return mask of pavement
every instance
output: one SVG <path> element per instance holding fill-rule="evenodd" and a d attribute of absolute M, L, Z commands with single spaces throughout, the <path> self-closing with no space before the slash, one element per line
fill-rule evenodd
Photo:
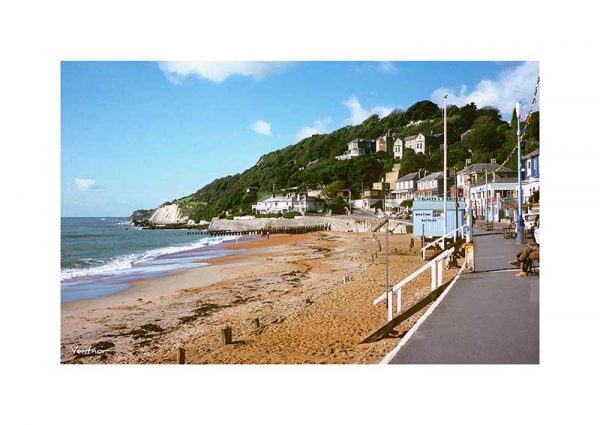
<path fill-rule="evenodd" d="M 475 245 L 475 273 L 463 272 L 435 309 L 391 360 L 391 364 L 539 364 L 539 276 L 515 277 L 519 269 L 509 264 L 522 247 L 513 239 L 506 239 L 499 233 L 476 232 L 474 239 Z"/>

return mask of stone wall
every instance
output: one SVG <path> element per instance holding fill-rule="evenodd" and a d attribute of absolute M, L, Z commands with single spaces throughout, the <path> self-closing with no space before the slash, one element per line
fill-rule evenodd
<path fill-rule="evenodd" d="M 308 216 L 293 219 L 275 218 L 258 218 L 242 220 L 213 219 L 208 229 L 210 231 L 229 231 L 233 232 L 256 231 L 269 227 L 296 227 L 329 224 L 332 231 L 355 232 L 370 232 L 383 220 L 378 218 L 351 218 L 344 216 L 332 216 L 328 217 Z M 390 230 L 393 230 L 399 223 L 394 220 L 390 220 Z M 385 226 L 380 230 L 384 231 Z"/>

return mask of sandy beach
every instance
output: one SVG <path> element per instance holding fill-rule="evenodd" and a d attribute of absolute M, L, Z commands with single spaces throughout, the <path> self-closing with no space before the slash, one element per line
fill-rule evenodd
<path fill-rule="evenodd" d="M 175 363 L 177 347 L 185 347 L 187 363 L 199 364 L 350 363 L 376 363 L 398 343 L 399 339 L 423 313 L 424 309 L 396 328 L 394 336 L 369 344 L 359 344 L 369 333 L 386 321 L 385 304 L 373 306 L 372 301 L 385 290 L 383 254 L 371 262 L 371 255 L 378 251 L 378 244 L 371 233 L 316 232 L 302 235 L 273 235 L 269 238 L 229 244 L 227 249 L 241 250 L 233 255 L 208 260 L 209 266 L 180 270 L 159 278 L 132 282 L 132 288 L 104 297 L 62 303 L 61 312 L 61 363 Z M 409 252 L 410 235 L 390 235 L 389 276 L 391 284 L 397 282 L 423 264 L 417 248 Z M 403 289 L 403 308 L 410 307 L 429 292 L 430 276 L 426 273 Z M 221 346 L 221 330 L 225 325 L 232 328 L 233 344 Z M 458 270 L 454 269 L 445 273 L 445 281 L 449 281 Z M 385 235 L 376 235 L 383 247 Z M 343 276 L 351 276 L 350 280 L 344 283 Z"/>

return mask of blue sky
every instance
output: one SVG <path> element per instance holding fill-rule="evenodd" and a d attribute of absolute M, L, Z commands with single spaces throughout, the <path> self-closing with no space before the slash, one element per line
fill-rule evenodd
<path fill-rule="evenodd" d="M 134 209 L 155 207 L 163 202 L 189 194 L 218 177 L 243 171 L 254 164 L 262 154 L 287 146 L 314 133 L 326 133 L 349 124 L 357 124 L 373 113 L 385 115 L 395 108 L 407 108 L 418 100 L 428 99 L 441 104 L 442 95 L 449 93 L 449 104 L 462 105 L 469 102 L 497 107 L 507 119 L 516 100 L 529 104 L 539 70 L 536 62 L 211 62 L 63 62 L 61 68 L 61 216 L 128 216 Z"/>

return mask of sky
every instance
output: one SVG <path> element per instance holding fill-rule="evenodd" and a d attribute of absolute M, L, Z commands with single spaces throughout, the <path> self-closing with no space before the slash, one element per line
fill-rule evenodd
<path fill-rule="evenodd" d="M 441 105 L 443 96 L 448 93 L 448 103 L 461 106 L 474 101 L 479 107 L 490 106 L 498 108 L 506 120 L 510 119 L 515 102 L 520 101 L 527 113 L 539 71 L 539 62 L 61 62 L 61 215 L 65 217 L 86 216 L 129 216 L 133 210 L 154 208 L 164 202 L 190 194 L 216 178 L 241 172 L 255 164 L 261 155 L 285 147 L 316 133 L 323 134 L 350 124 L 358 124 L 374 113 L 384 116 L 396 108 L 405 109 L 420 100 L 430 100 Z"/>

